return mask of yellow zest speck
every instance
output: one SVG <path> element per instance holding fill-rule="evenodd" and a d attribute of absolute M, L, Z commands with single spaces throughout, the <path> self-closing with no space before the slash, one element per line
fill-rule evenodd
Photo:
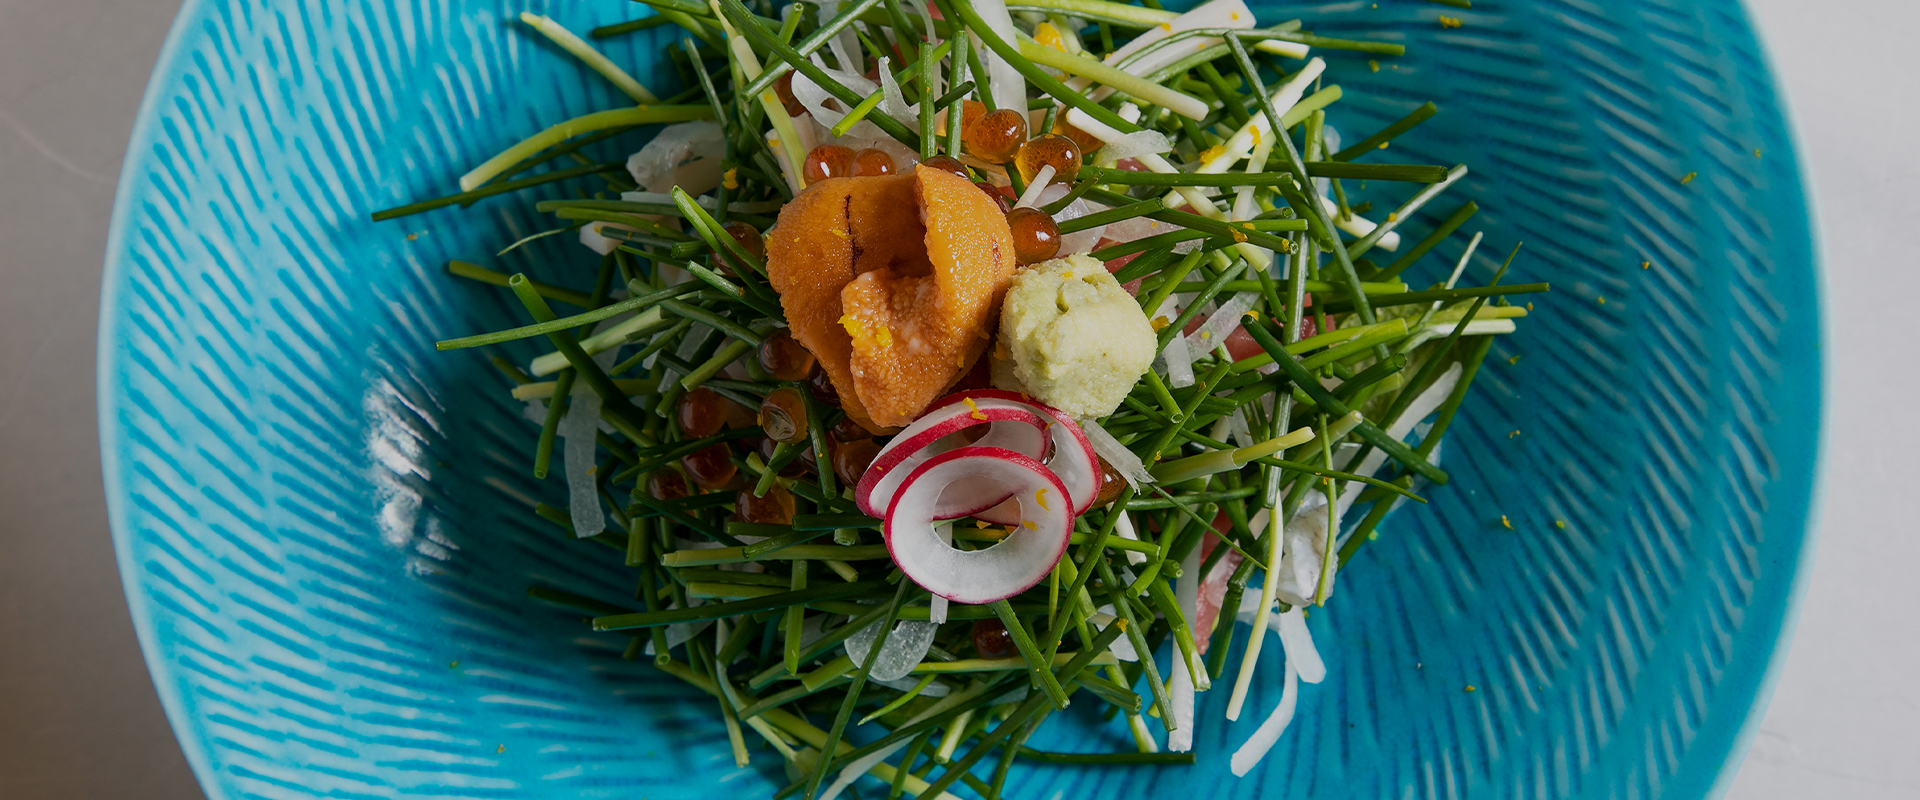
<path fill-rule="evenodd" d="M 1387 221 L 1390 222 L 1397 222 L 1397 212 L 1391 212 L 1388 214 Z"/>
<path fill-rule="evenodd" d="M 457 660 L 449 662 L 449 668 L 458 668 L 461 662 Z"/>
<path fill-rule="evenodd" d="M 1384 150 L 1389 148 L 1390 142 L 1381 142 L 1377 149 Z M 1397 64 L 1395 68 L 1397 69 Z"/>
<path fill-rule="evenodd" d="M 1370 60 L 1367 62 L 1371 71 L 1376 73 L 1379 72 L 1380 66 L 1378 60 Z"/>
<path fill-rule="evenodd" d="M 1762 150 L 1759 148 L 1754 148 L 1753 153 L 1756 158 L 1762 158 Z"/>
<path fill-rule="evenodd" d="M 1127 626 L 1127 622 L 1126 618 L 1122 617 L 1115 620 L 1115 623 L 1123 633 L 1126 631 Z"/>
<path fill-rule="evenodd" d="M 1230 20 L 1235 22 L 1239 21 L 1240 17 L 1237 11 L 1230 13 Z"/>
<path fill-rule="evenodd" d="M 1164 315 L 1154 317 L 1150 322 L 1154 330 L 1158 332 L 1164 329 L 1170 324 L 1170 320 Z"/>
<path fill-rule="evenodd" d="M 1051 23 L 1042 22 L 1035 26 L 1033 38 L 1039 44 L 1062 52 L 1066 51 L 1061 34 Z"/>
<path fill-rule="evenodd" d="M 1683 186 L 1691 182 L 1698 176 L 1698 172 L 1690 172 L 1683 176 L 1680 182 Z"/>
<path fill-rule="evenodd" d="M 1021 526 L 1030 530 L 1037 530 L 1037 524 L 1031 521 L 1022 521 Z M 1012 533 L 1011 529 L 1008 533 Z"/>
<path fill-rule="evenodd" d="M 1211 338 L 1211 331 L 1206 331 L 1204 330 L 1199 332 L 1200 339 L 1207 340 Z"/>
<path fill-rule="evenodd" d="M 729 190 L 739 189 L 738 172 L 737 168 L 730 168 L 723 173 L 722 186 Z"/>
<path fill-rule="evenodd" d="M 865 324 L 850 314 L 845 314 L 837 321 L 847 332 L 849 336 L 857 340 L 863 338 L 867 335 L 867 329 Z"/>
<path fill-rule="evenodd" d="M 987 418 L 978 408 L 976 403 L 971 397 L 963 398 L 963 403 L 967 406 L 970 411 L 969 416 L 974 419 L 979 420 L 986 420 Z"/>
<path fill-rule="evenodd" d="M 1525 307 L 1529 312 L 1533 311 L 1533 304 L 1530 302 L 1528 302 Z"/>
<path fill-rule="evenodd" d="M 1045 498 L 1047 490 L 1044 488 L 1036 489 L 1036 503 L 1044 510 L 1051 510 L 1048 506 Z"/>
<path fill-rule="evenodd" d="M 1554 525 L 1555 523 L 1556 528 L 1564 530 L 1567 526 L 1567 523 L 1563 520 L 1555 520 Z"/>
<path fill-rule="evenodd" d="M 1256 310 L 1249 310 L 1243 313 L 1243 318 L 1250 318 L 1256 322 L 1260 317 L 1260 313 Z"/>
<path fill-rule="evenodd" d="M 1165 32 L 1171 33 L 1173 30 L 1172 26 L 1168 23 L 1162 23 L 1159 27 Z"/>
<path fill-rule="evenodd" d="M 1476 691 L 1476 687 L 1472 685 L 1468 685 L 1464 687 L 1464 691 L 1470 693 Z"/>
<path fill-rule="evenodd" d="M 1643 261 L 1641 265 L 1641 269 L 1645 270 L 1650 268 L 1650 261 Z"/>
<path fill-rule="evenodd" d="M 848 238 L 848 234 L 843 230 L 836 228 L 830 228 L 828 232 L 838 237 L 844 239 Z"/>
<path fill-rule="evenodd" d="M 1515 355 L 1508 359 L 1508 363 L 1511 365 L 1519 363 L 1521 356 Z"/>
<path fill-rule="evenodd" d="M 1501 524 L 1509 530 L 1515 530 L 1506 515 L 1501 515 Z"/>
<path fill-rule="evenodd" d="M 406 236 L 407 241 L 417 241 L 419 234 L 415 233 L 411 233 Z"/>
<path fill-rule="evenodd" d="M 504 753 L 505 747 L 503 743 L 496 748 L 496 753 Z"/>
<path fill-rule="evenodd" d="M 880 326 L 874 336 L 875 341 L 882 347 L 890 347 L 893 342 L 893 337 L 889 328 L 884 326 Z"/>
<path fill-rule="evenodd" d="M 1249 128 L 1251 139 L 1251 144 L 1257 146 L 1261 143 L 1262 139 L 1260 128 L 1257 126 Z"/>
<path fill-rule="evenodd" d="M 984 521 L 976 520 L 974 523 L 977 529 L 986 529 L 990 524 Z"/>
<path fill-rule="evenodd" d="M 1443 28 L 1451 29 L 1456 28 L 1460 28 L 1463 24 L 1463 19 L 1456 17 L 1440 16 L 1439 20 Z"/>
<path fill-rule="evenodd" d="M 1511 431 L 1509 435 L 1509 439 L 1517 437 L 1520 433 L 1518 429 Z"/>
<path fill-rule="evenodd" d="M 1062 279 L 1071 279 L 1075 278 L 1075 274 L 1071 270 L 1062 272 Z"/>
<path fill-rule="evenodd" d="M 597 473 L 597 465 L 589 467 L 587 473 L 590 475 Z"/>
<path fill-rule="evenodd" d="M 1605 305 L 1607 301 L 1605 297 L 1601 296 L 1596 298 L 1599 305 Z"/>
<path fill-rule="evenodd" d="M 1202 152 L 1199 159 L 1204 162 L 1209 162 L 1219 158 L 1226 152 L 1224 145 L 1215 145 Z"/>

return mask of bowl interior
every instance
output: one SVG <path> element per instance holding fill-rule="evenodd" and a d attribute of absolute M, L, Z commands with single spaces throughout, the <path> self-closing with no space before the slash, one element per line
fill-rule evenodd
<path fill-rule="evenodd" d="M 183 10 L 136 127 L 110 236 L 100 359 L 105 475 L 128 598 L 160 694 L 192 764 L 211 796 L 703 797 L 760 795 L 785 782 L 770 752 L 735 770 L 710 701 L 621 654 L 626 637 L 588 633 L 575 613 L 528 599 L 529 584 L 566 587 L 619 604 L 632 590 L 616 552 L 571 541 L 527 512 L 536 499 L 564 504 L 563 482 L 529 477 L 533 429 L 481 352 L 436 353 L 432 341 L 522 322 L 503 292 L 446 276 L 449 257 L 580 284 L 598 261 L 563 235 L 492 255 L 552 223 L 532 209 L 556 187 L 376 225 L 369 211 L 444 193 L 467 167 L 549 123 L 619 103 L 600 79 L 515 27 L 523 3 L 193 1 Z M 1329 79 L 1347 91 L 1329 120 L 1352 140 L 1432 99 L 1444 113 L 1391 147 L 1394 161 L 1471 165 L 1473 173 L 1412 226 L 1422 232 L 1471 197 L 1489 245 L 1470 270 L 1484 281 L 1511 246 L 1526 242 L 1510 280 L 1553 282 L 1518 335 L 1498 341 L 1444 456 L 1454 483 L 1394 515 L 1310 623 L 1331 668 L 1326 683 L 1305 688 L 1293 727 L 1255 775 L 1234 780 L 1225 762 L 1278 698 L 1279 654 L 1269 652 L 1246 716 L 1226 724 L 1223 691 L 1203 695 L 1194 768 L 1015 768 L 1013 796 L 1404 797 L 1704 797 L 1736 756 L 1789 613 L 1804 542 L 1820 403 L 1814 258 L 1797 163 L 1762 54 L 1735 0 L 1481 0 L 1471 12 L 1411 1 L 1269 8 L 1262 19 L 1306 18 L 1308 29 L 1406 42 L 1410 57 L 1379 60 L 1328 51 Z M 1046 746 L 1073 751 L 1128 746 L 1085 702 L 1048 724 Z M 658 29 L 599 43 L 658 87 L 678 88 Z M 576 31 L 646 13 L 642 5 L 531 2 Z M 1414 283 L 1437 280 L 1462 250 L 1462 235 L 1410 271 Z M 638 147 L 640 135 L 595 150 L 608 161 Z M 1389 204 L 1398 190 L 1377 185 L 1353 190 Z M 536 352 L 526 343 L 497 352 L 522 361 Z"/>

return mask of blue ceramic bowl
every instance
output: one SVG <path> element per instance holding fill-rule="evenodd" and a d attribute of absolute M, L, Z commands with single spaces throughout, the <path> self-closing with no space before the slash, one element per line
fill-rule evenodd
<path fill-rule="evenodd" d="M 527 512 L 532 501 L 564 499 L 562 483 L 528 477 L 532 434 L 482 354 L 435 352 L 435 340 L 519 323 L 503 292 L 446 277 L 452 256 L 578 283 L 596 259 L 560 236 L 493 258 L 504 245 L 547 224 L 532 208 L 554 188 L 377 225 L 369 211 L 446 192 L 467 167 L 549 123 L 620 102 L 600 79 L 517 28 L 518 2 L 188 0 L 162 55 L 132 139 L 109 237 L 99 363 L 103 460 L 117 550 L 133 618 L 162 701 L 195 772 L 212 797 L 759 797 L 784 781 L 771 755 L 735 770 L 710 701 L 619 655 L 625 638 L 587 633 L 576 615 L 528 600 L 525 587 L 544 582 L 618 600 L 631 590 L 614 553 L 566 541 Z M 1309 29 L 1405 41 L 1412 55 L 1369 69 L 1364 58 L 1327 53 L 1346 95 L 1331 120 L 1352 134 L 1375 129 L 1430 98 L 1445 111 L 1392 149 L 1398 161 L 1472 165 L 1473 173 L 1434 214 L 1476 198 L 1492 252 L 1527 242 L 1513 279 L 1552 281 L 1520 334 L 1499 341 L 1445 456 L 1455 483 L 1392 518 L 1311 624 L 1329 659 L 1330 679 L 1305 689 L 1294 726 L 1255 775 L 1233 779 L 1225 761 L 1278 697 L 1278 650 L 1264 661 L 1249 716 L 1226 724 L 1221 691 L 1204 696 L 1196 767 L 1016 769 L 1014 797 L 1708 797 L 1726 783 L 1760 714 L 1803 571 L 1821 401 L 1815 255 L 1796 155 L 1760 47 L 1735 0 L 1480 0 L 1470 12 L 1409 0 L 1271 9 L 1266 18 L 1306 17 Z M 659 29 L 603 43 L 612 57 L 670 88 Z M 636 3 L 532 3 L 577 31 L 647 12 Z M 1063 750 L 1116 747 L 1119 733 L 1073 713 L 1041 737 Z M 1460 251 L 1457 239 L 1413 270 L 1415 282 L 1433 281 Z"/>

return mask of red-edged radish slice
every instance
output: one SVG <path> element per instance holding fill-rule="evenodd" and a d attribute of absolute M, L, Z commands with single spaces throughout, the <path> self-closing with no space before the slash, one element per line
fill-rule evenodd
<path fill-rule="evenodd" d="M 879 452 L 855 488 L 855 502 L 869 516 L 882 516 L 905 477 L 926 460 L 960 445 L 948 437 L 978 425 L 990 425 L 986 435 L 970 446 L 1002 447 L 1037 459 L 1046 457 L 1050 440 L 1044 433 L 1045 419 L 1023 405 L 997 402 L 984 409 L 960 404 L 930 411 L 903 430 Z M 937 502 L 939 519 L 962 518 L 1000 503 L 1010 494 L 992 483 L 958 482 Z"/>
<path fill-rule="evenodd" d="M 1073 500 L 1075 514 L 1084 513 L 1091 507 L 1097 495 L 1102 475 L 1098 457 L 1091 441 L 1079 425 L 1067 414 L 1019 393 L 993 389 L 983 389 L 958 393 L 934 402 L 934 410 L 941 410 L 970 401 L 983 410 L 1009 404 L 1029 409 L 1049 420 L 1046 428 L 1053 452 L 1052 458 L 1046 460 L 1047 467 L 1061 479 Z M 1009 521 L 1017 512 L 1009 507 L 998 507 L 973 516 L 991 523 L 1004 525 L 1018 522 L 1017 517 Z"/>
<path fill-rule="evenodd" d="M 900 487 L 885 517 L 884 533 L 893 562 L 921 587 L 952 602 L 983 604 L 1013 596 L 1037 584 L 1053 569 L 1068 544 L 1074 517 L 1063 483 L 1041 463 L 1023 454 L 1000 448 L 972 446 L 937 455 L 918 466 Z M 936 533 L 936 506 L 949 485 L 961 480 L 989 480 L 1011 491 L 1022 516 L 1008 537 L 984 550 L 962 551 L 942 541 Z"/>

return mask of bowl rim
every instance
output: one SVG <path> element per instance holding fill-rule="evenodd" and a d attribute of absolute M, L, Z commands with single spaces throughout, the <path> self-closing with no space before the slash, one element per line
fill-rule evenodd
<path fill-rule="evenodd" d="M 189 729 L 191 711 L 179 692 L 162 679 L 170 670 L 160 650 L 152 610 L 137 597 L 142 578 L 134 566 L 119 451 L 131 446 L 120 432 L 114 400 L 123 384 L 115 354 L 125 322 L 116 312 L 121 308 L 130 268 L 124 255 L 134 203 L 129 187 L 136 184 L 158 131 L 161 97 L 184 65 L 180 57 L 197 20 L 213 7 L 212 0 L 184 0 L 157 55 L 134 120 L 118 178 L 104 249 L 95 355 L 95 400 L 103 485 L 115 558 L 128 611 L 148 674 L 177 743 L 202 790 L 215 800 L 227 797 L 209 750 Z M 1744 2 L 1739 3 L 1738 19 L 1756 40 L 1769 91 L 1783 120 L 1782 143 L 1796 166 L 1794 178 L 1805 217 L 1814 294 L 1815 344 L 1812 355 L 1819 374 L 1814 390 L 1813 451 L 1805 517 L 1799 520 L 1800 536 L 1779 625 L 1756 688 L 1704 798 L 1718 800 L 1730 790 L 1770 705 L 1800 620 L 1821 530 L 1818 524 L 1825 502 L 1830 443 L 1826 395 L 1833 374 L 1820 344 L 1830 340 L 1824 228 L 1814 193 L 1813 168 L 1803 155 L 1804 127 L 1781 83 L 1770 43 Z"/>

